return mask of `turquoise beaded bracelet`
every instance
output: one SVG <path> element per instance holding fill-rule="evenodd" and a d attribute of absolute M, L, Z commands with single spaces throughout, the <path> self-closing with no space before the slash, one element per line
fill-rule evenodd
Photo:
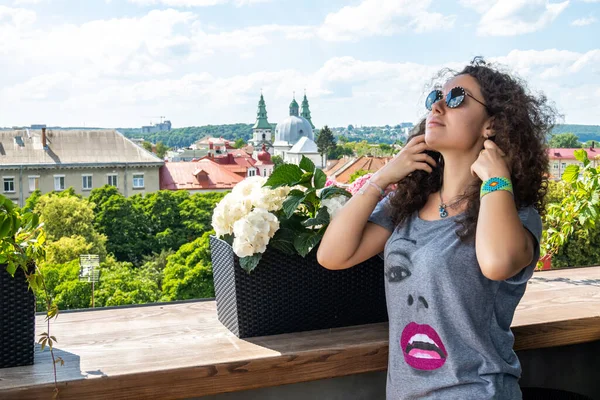
<path fill-rule="evenodd" d="M 493 177 L 483 182 L 480 191 L 480 199 L 487 194 L 497 191 L 502 190 L 507 191 L 514 195 L 513 188 L 511 180 L 505 177 Z"/>

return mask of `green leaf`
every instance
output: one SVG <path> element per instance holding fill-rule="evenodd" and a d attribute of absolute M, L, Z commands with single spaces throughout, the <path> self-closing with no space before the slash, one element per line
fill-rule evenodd
<path fill-rule="evenodd" d="M 586 161 L 590 161 L 588 159 L 587 152 L 583 149 L 579 149 L 574 151 L 574 155 L 577 160 L 582 163 L 586 164 Z"/>
<path fill-rule="evenodd" d="M 315 170 L 315 167 L 314 163 L 310 159 L 303 155 L 300 163 L 299 166 L 301 169 L 312 174 Z"/>
<path fill-rule="evenodd" d="M 240 258 L 240 266 L 248 273 L 255 269 L 259 262 L 262 257 L 262 253 L 256 253 L 250 256 Z"/>
<path fill-rule="evenodd" d="M 315 170 L 314 179 L 314 185 L 316 189 L 320 189 L 324 188 L 327 178 L 326 174 L 320 169 Z"/>
<path fill-rule="evenodd" d="M 289 218 L 291 217 L 305 198 L 305 193 L 299 190 L 292 190 L 284 201 L 282 205 L 283 210 L 286 217 Z"/>
<path fill-rule="evenodd" d="M 10 235 L 12 224 L 12 220 L 10 216 L 0 215 L 0 239 L 7 238 L 9 238 L 13 235 Z"/>
<path fill-rule="evenodd" d="M 301 169 L 296 165 L 290 164 L 281 164 L 278 168 L 274 170 L 272 174 L 267 181 L 263 186 L 266 187 L 276 188 L 282 186 L 292 186 L 301 179 L 303 173 Z"/>
<path fill-rule="evenodd" d="M 273 238 L 269 241 L 269 245 L 275 248 L 285 254 L 290 255 L 294 255 L 295 253 L 294 241 L 297 235 L 294 230 L 283 227 L 278 230 L 275 234 Z"/>
<path fill-rule="evenodd" d="M 324 208 L 320 208 L 315 218 L 310 218 L 303 222 L 304 227 L 309 227 L 319 225 L 325 225 L 329 223 L 330 221 L 330 216 L 326 208 L 322 207 Z"/>
<path fill-rule="evenodd" d="M 572 183 L 576 181 L 579 175 L 580 166 L 576 165 L 568 165 L 562 175 L 562 180 L 563 180 L 569 183 Z"/>
<path fill-rule="evenodd" d="M 300 185 L 301 185 L 308 188 L 312 188 L 312 184 L 311 182 L 313 177 L 313 173 L 312 173 L 307 172 L 302 175 L 300 180 L 299 181 L 292 184 L 291 186 Z"/>
<path fill-rule="evenodd" d="M 341 195 L 343 195 L 347 197 L 351 197 L 351 193 L 350 193 L 346 190 L 342 188 L 334 186 L 328 186 L 330 187 L 323 188 L 323 189 L 320 193 L 320 197 L 322 200 Z"/>
<path fill-rule="evenodd" d="M 316 232 L 306 232 L 301 234 L 296 238 L 294 242 L 294 246 L 299 255 L 304 257 L 318 244 L 321 239 L 323 235 Z"/>

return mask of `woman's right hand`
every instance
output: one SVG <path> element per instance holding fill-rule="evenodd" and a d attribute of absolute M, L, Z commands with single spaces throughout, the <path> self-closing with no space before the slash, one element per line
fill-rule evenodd
<path fill-rule="evenodd" d="M 390 184 L 397 183 L 416 170 L 422 170 L 431 173 L 436 165 L 436 161 L 430 156 L 424 152 L 427 150 L 432 150 L 425 142 L 425 135 L 419 135 L 410 140 L 399 153 L 394 156 L 386 165 L 375 173 L 371 179 L 381 187 L 386 187 Z"/>

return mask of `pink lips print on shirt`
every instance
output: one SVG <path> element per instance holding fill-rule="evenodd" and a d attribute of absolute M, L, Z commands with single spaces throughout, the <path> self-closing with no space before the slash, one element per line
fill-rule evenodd
<path fill-rule="evenodd" d="M 414 322 L 410 322 L 404 329 L 401 336 L 400 343 L 404 358 L 408 365 L 416 369 L 423 370 L 434 370 L 443 366 L 447 357 L 447 353 L 445 347 L 436 331 L 428 325 L 420 325 Z"/>

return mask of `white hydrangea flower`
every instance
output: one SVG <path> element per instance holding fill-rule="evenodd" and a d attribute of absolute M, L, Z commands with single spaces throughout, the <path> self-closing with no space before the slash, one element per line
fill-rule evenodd
<path fill-rule="evenodd" d="M 250 177 L 244 179 L 240 182 L 234 186 L 231 193 L 237 196 L 245 197 L 249 197 L 254 189 L 262 187 L 266 183 L 267 179 L 266 177 L 258 176 Z"/>
<path fill-rule="evenodd" d="M 269 241 L 274 235 L 279 228 L 279 222 L 276 216 L 265 209 L 261 208 L 256 208 L 248 214 L 234 223 L 233 227 L 234 241 L 232 246 L 235 253 L 239 257 L 243 257 L 250 256 L 256 253 L 262 253 L 266 251 L 266 247 Z"/>
<path fill-rule="evenodd" d="M 260 187 L 254 189 L 251 195 L 253 205 L 257 208 L 261 208 L 265 209 L 269 211 L 277 211 L 281 209 L 284 201 L 292 188 L 285 186 L 274 189 Z"/>
<path fill-rule="evenodd" d="M 326 208 L 332 220 L 342 207 L 346 204 L 349 199 L 348 197 L 341 195 L 325 199 L 321 201 L 321 205 Z"/>
<path fill-rule="evenodd" d="M 233 226 L 235 222 L 244 217 L 252 210 L 252 203 L 250 198 L 240 197 L 232 192 L 228 194 L 218 203 L 213 212 L 212 221 L 212 225 L 218 238 L 224 235 L 233 233 Z"/>

